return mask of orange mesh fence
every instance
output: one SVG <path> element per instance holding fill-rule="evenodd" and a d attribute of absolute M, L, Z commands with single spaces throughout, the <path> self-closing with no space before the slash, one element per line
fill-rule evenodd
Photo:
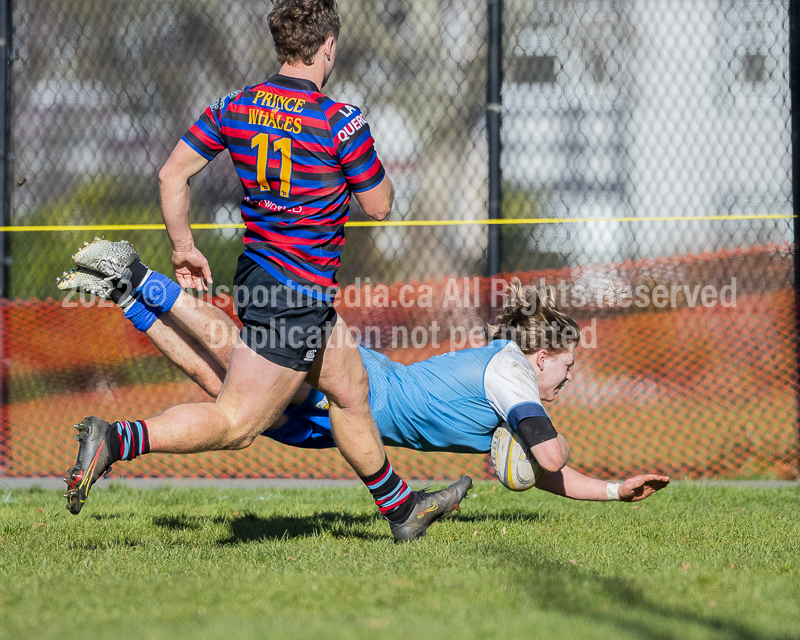
<path fill-rule="evenodd" d="M 793 260 L 790 246 L 776 245 L 745 250 L 631 262 L 608 266 L 508 274 L 498 277 L 351 286 L 340 291 L 338 308 L 362 342 L 405 364 L 475 344 L 486 320 L 492 319 L 502 301 L 502 286 L 513 274 L 536 287 L 543 280 L 558 285 L 562 306 L 580 322 L 583 345 L 577 355 L 573 380 L 548 409 L 572 447 L 575 467 L 607 478 L 642 471 L 663 471 L 680 478 L 796 478 L 798 474 L 798 405 L 796 393 L 795 303 L 791 279 Z M 72 307 L 51 299 L 44 301 L 2 301 L 5 398 L 0 437 L 1 472 L 11 476 L 60 476 L 75 458 L 70 425 L 91 414 L 117 419 L 146 418 L 178 403 L 211 401 L 207 395 L 173 366 L 114 307 Z M 114 469 L 123 476 L 325 478 L 354 478 L 339 452 L 295 449 L 261 438 L 247 450 L 186 456 L 150 455 Z M 394 465 L 408 478 L 447 478 L 466 472 L 478 478 L 492 478 L 487 456 L 426 453 L 395 449 L 390 452 Z M 229 300 L 214 299 L 230 313 Z"/>

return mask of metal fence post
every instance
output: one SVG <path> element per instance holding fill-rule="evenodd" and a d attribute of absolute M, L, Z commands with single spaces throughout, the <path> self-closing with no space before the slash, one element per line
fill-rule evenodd
<path fill-rule="evenodd" d="M 488 0 L 488 65 L 486 118 L 488 141 L 489 182 L 488 189 L 488 219 L 498 219 L 502 217 L 501 204 L 502 195 L 501 152 L 501 120 L 502 100 L 501 96 L 502 74 L 502 0 Z M 500 225 L 489 225 L 488 232 L 487 275 L 492 276 L 500 272 L 502 263 L 502 241 Z"/>
<path fill-rule="evenodd" d="M 798 406 L 800 410 L 800 262 L 798 248 L 798 239 L 800 207 L 798 196 L 800 192 L 800 91 L 798 75 L 800 71 L 800 0 L 790 0 L 789 7 L 789 77 L 791 104 L 792 201 L 793 211 L 794 275 L 795 329 L 795 353 L 797 369 L 796 386 L 796 395 L 798 399 Z M 797 426 L 800 441 L 800 420 Z"/>
<path fill-rule="evenodd" d="M 2 175 L 0 175 L 0 207 L 2 207 L 2 226 L 8 226 L 9 222 L 8 164 L 9 156 L 8 144 L 10 125 L 9 119 L 10 83 L 10 72 L 9 67 L 14 58 L 12 46 L 12 0 L 0 0 L 0 128 L 0 163 L 2 167 Z M 8 296 L 7 239 L 7 233 L 0 233 L 0 299 Z"/>
<path fill-rule="evenodd" d="M 10 84 L 9 65 L 15 56 L 9 54 L 13 50 L 11 45 L 12 27 L 12 0 L 0 0 L 0 172 L 0 207 L 2 211 L 1 224 L 6 227 L 9 223 L 9 196 L 7 188 L 8 172 L 8 143 L 10 127 L 9 116 Z M 0 475 L 5 475 L 7 468 L 6 452 L 8 420 L 7 395 L 7 373 L 5 348 L 7 307 L 0 306 Z M 7 233 L 0 232 L 0 305 L 8 295 Z"/>

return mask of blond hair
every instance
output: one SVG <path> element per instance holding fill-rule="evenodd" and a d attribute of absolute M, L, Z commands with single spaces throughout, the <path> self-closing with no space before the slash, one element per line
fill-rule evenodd
<path fill-rule="evenodd" d="M 569 350 L 580 341 L 580 329 L 576 321 L 557 307 L 555 286 L 545 284 L 538 293 L 534 287 L 529 288 L 523 287 L 519 279 L 514 277 L 508 286 L 509 302 L 496 317 L 493 324 L 487 324 L 487 336 L 489 340 L 514 340 L 524 353 L 531 353 L 544 348 L 556 354 Z"/>

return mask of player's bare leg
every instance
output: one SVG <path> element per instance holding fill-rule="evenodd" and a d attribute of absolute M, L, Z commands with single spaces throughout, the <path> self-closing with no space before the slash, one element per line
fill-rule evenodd
<path fill-rule="evenodd" d="M 238 328 L 225 312 L 203 300 L 181 292 L 174 305 L 152 321 L 148 328 L 141 329 L 162 354 L 183 371 L 214 398 L 220 393 L 238 334 Z M 113 283 L 103 279 L 100 273 L 77 269 L 59 279 L 59 289 L 74 288 L 106 298 L 113 287 Z M 292 398 L 292 404 L 302 404 L 311 388 L 304 382 Z"/>
<path fill-rule="evenodd" d="M 305 374 L 273 364 L 255 353 L 240 341 L 234 351 L 226 379 L 216 403 L 195 403 L 176 406 L 147 421 L 117 422 L 111 424 L 97 417 L 88 417 L 76 426 L 80 443 L 77 461 L 66 477 L 68 508 L 73 514 L 79 514 L 93 484 L 118 460 L 129 460 L 149 452 L 186 453 L 214 450 L 246 448 L 261 433 L 279 420 L 283 411 L 303 381 Z"/>
<path fill-rule="evenodd" d="M 213 397 L 217 397 L 222 388 L 230 357 L 224 366 L 220 364 L 209 346 L 200 342 L 181 328 L 169 314 L 164 314 L 154 322 L 152 326 L 146 330 L 145 334 L 164 356 L 183 371 L 207 393 Z"/>
<path fill-rule="evenodd" d="M 200 342 L 176 324 L 170 312 L 161 316 L 145 333 L 162 354 L 183 371 L 211 396 L 216 398 L 220 393 L 230 363 L 230 359 L 220 366 L 211 351 L 219 354 L 220 346 Z M 307 398 L 313 388 L 304 381 L 291 398 L 290 405 L 301 405 Z M 283 416 L 271 428 L 277 428 L 286 422 Z M 232 353 L 236 333 L 228 334 L 233 337 L 228 353 Z M 235 324 L 231 321 L 233 331 L 237 331 Z M 187 314 L 195 313 L 190 309 Z"/>
<path fill-rule="evenodd" d="M 197 403 L 178 405 L 147 421 L 151 452 L 182 453 L 227 449 L 242 449 L 250 445 L 258 435 L 277 421 L 303 381 L 306 374 L 277 365 L 256 354 L 239 339 L 233 351 L 228 373 L 221 391 L 215 403 Z M 261 402 L 253 402 L 256 397 Z"/>
<path fill-rule="evenodd" d="M 117 302 L 134 327 L 142 331 L 165 356 L 185 372 L 208 393 L 215 397 L 219 395 L 239 329 L 226 313 L 205 301 L 180 291 L 180 287 L 160 274 L 156 274 L 160 280 L 154 289 L 134 296 L 130 282 L 127 291 L 121 292 L 110 274 L 123 268 L 106 258 L 106 253 L 97 249 L 97 246 L 114 248 L 119 245 L 126 249 L 129 260 L 127 267 L 139 261 L 133 245 L 123 242 L 118 243 L 97 239 L 76 254 L 77 258 L 85 258 L 90 251 L 91 265 L 108 269 L 104 273 L 85 267 L 74 269 L 58 279 L 58 288 L 64 290 L 75 289 Z M 152 301 L 162 303 L 161 307 L 149 306 Z"/>
<path fill-rule="evenodd" d="M 348 462 L 361 477 L 369 476 L 380 469 L 386 456 L 380 436 L 369 407 L 369 379 L 357 347 L 346 338 L 347 328 L 341 317 L 337 317 L 333 331 L 327 344 L 318 356 L 308 376 L 308 382 L 326 395 L 330 404 L 330 417 L 333 436 L 338 448 Z"/>
<path fill-rule="evenodd" d="M 176 301 L 169 311 L 169 318 L 208 352 L 221 367 L 228 366 L 239 331 L 238 327 L 226 313 L 216 306 L 202 299 L 181 292 Z"/>
<path fill-rule="evenodd" d="M 386 456 L 380 436 L 369 407 L 369 379 L 358 349 L 349 338 L 345 322 L 338 316 L 336 324 L 327 344 L 318 356 L 308 376 L 309 383 L 325 393 L 330 405 L 330 417 L 332 434 L 339 450 L 367 486 L 381 511 L 389 522 L 396 541 L 407 541 L 424 537 L 431 523 L 452 512 L 466 496 L 473 483 L 467 475 L 445 489 L 434 493 L 412 492 L 393 470 Z"/>

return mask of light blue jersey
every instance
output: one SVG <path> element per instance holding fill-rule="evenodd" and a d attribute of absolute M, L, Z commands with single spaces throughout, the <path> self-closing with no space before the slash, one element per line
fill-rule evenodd
<path fill-rule="evenodd" d="M 484 347 L 452 352 L 406 366 L 392 361 L 381 353 L 361 348 L 361 354 L 369 376 L 371 410 L 385 444 L 425 451 L 444 451 L 466 453 L 484 453 L 489 451 L 494 430 L 505 420 L 515 430 L 519 421 L 527 417 L 548 415 L 541 403 L 535 370 L 514 342 L 497 340 Z M 334 446 L 326 413 L 320 410 L 327 405 L 324 396 L 318 392 L 313 392 L 302 405 L 286 409 L 287 421 L 281 428 L 263 434 L 293 446 L 321 448 Z"/>
<path fill-rule="evenodd" d="M 407 366 L 393 362 L 387 356 L 362 348 L 362 357 L 370 379 L 370 407 L 385 444 L 425 451 L 445 451 L 465 453 L 489 452 L 493 433 L 501 422 L 508 421 L 514 429 L 522 418 L 537 415 L 547 415 L 541 404 L 535 371 L 514 342 L 494 341 L 487 346 L 449 353 Z"/>

